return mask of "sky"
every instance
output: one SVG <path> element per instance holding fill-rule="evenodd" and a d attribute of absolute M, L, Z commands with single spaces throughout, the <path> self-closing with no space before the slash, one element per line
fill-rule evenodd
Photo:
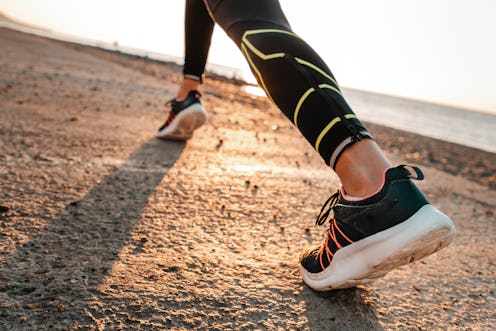
<path fill-rule="evenodd" d="M 326 0 L 281 0 L 282 6 L 295 32 L 307 41 L 325 60 L 342 86 L 349 87 L 489 112 L 496 114 L 496 0 L 348 0 L 344 1 Z M 0 11 L 14 19 L 68 34 L 112 43 L 116 41 L 121 45 L 178 56 L 183 56 L 183 32 L 184 0 L 0 0 Z M 240 68 L 248 72 L 248 66 L 236 47 L 220 29 L 216 28 L 208 62 Z"/>

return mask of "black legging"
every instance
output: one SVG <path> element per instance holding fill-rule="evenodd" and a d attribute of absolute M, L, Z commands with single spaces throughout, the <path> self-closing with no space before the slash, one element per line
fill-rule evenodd
<path fill-rule="evenodd" d="M 207 57 L 214 21 L 219 24 L 240 49 L 247 60 L 258 82 L 268 96 L 296 126 L 322 157 L 326 163 L 334 167 L 339 156 L 349 145 L 363 138 L 371 137 L 363 125 L 357 118 L 343 97 L 340 89 L 331 71 L 314 50 L 293 32 L 277 0 L 186 0 L 186 38 L 184 76 L 201 81 Z"/>

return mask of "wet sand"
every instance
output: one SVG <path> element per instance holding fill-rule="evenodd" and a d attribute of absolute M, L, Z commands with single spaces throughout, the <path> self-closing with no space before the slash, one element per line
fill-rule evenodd
<path fill-rule="evenodd" d="M 297 256 L 305 246 L 322 241 L 324 229 L 313 226 L 316 213 L 339 182 L 286 118 L 265 99 L 242 93 L 240 86 L 223 79 L 208 79 L 204 88 L 204 102 L 209 114 L 208 122 L 186 143 L 160 141 L 153 138 L 157 126 L 164 120 L 165 103 L 172 97 L 181 76 L 177 66 L 44 39 L 0 28 L 0 207 L 0 330 L 208 329 L 397 330 L 488 330 L 495 324 L 495 201 L 494 154 L 370 124 L 370 130 L 394 162 L 421 165 L 427 177 L 420 185 L 433 204 L 452 217 L 459 231 L 454 243 L 440 253 L 394 271 L 382 280 L 359 288 L 318 294 L 303 285 L 298 270 Z"/>

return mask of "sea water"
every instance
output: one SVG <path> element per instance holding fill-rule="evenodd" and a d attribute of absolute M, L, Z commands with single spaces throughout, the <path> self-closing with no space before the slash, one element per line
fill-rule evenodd
<path fill-rule="evenodd" d="M 366 121 L 443 140 L 476 148 L 495 153 L 496 149 L 496 115 L 492 114 L 462 109 L 450 106 L 434 104 L 415 100 L 350 89 L 344 89 L 343 93 L 352 108 L 360 118 Z"/>

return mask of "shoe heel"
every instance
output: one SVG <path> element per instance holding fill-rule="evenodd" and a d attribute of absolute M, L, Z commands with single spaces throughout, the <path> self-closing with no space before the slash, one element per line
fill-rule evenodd
<path fill-rule="evenodd" d="M 372 267 L 377 270 L 392 270 L 398 267 L 421 259 L 434 253 L 447 246 L 453 239 L 456 232 L 455 228 L 451 220 L 445 215 L 430 205 L 426 205 L 406 221 L 393 228 L 399 227 L 396 232 L 390 240 L 393 254 L 387 256 L 380 262 Z"/>

